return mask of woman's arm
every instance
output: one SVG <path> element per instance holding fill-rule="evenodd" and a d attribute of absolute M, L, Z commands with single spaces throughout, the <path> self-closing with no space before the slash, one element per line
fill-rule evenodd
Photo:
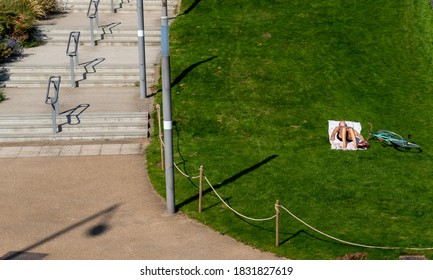
<path fill-rule="evenodd" d="M 339 129 L 338 125 L 337 127 L 334 128 L 331 134 L 331 141 L 334 141 L 335 140 L 335 136 L 337 133 Z"/>

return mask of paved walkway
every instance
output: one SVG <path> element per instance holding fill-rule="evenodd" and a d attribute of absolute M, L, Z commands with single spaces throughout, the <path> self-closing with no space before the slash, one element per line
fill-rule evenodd
<path fill-rule="evenodd" d="M 188 218 L 183 213 L 168 214 L 164 200 L 155 192 L 148 179 L 146 171 L 146 162 L 143 155 L 109 155 L 103 156 L 34 157 L 30 158 L 0 158 L 1 175 L 0 194 L 0 223 L 1 227 L 0 258 L 19 258 L 74 260 L 118 260 L 158 260 L 183 259 L 188 260 L 201 259 L 205 260 L 218 259 L 278 259 L 274 255 L 254 249 Z M 28 252 L 24 254 L 14 253 L 21 251 Z"/>

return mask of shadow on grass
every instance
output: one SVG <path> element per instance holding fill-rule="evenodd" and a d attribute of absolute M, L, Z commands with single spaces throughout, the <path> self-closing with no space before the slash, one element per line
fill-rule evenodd
<path fill-rule="evenodd" d="M 281 231 L 281 228 L 279 232 L 280 240 L 278 244 L 279 245 L 283 245 L 288 242 L 303 235 L 307 236 L 309 238 L 319 241 L 332 244 L 347 246 L 347 245 L 334 241 L 330 239 L 321 238 L 313 235 L 304 230 L 300 230 L 294 233 L 293 232 Z M 248 225 L 258 229 L 264 231 L 272 233 L 276 233 L 275 227 L 273 228 L 265 227 L 252 222 L 252 221 L 240 216 L 235 213 L 234 213 L 237 217 L 240 220 Z M 225 199 L 226 203 L 231 206 L 229 202 L 229 199 Z M 282 236 L 288 236 L 287 238 L 281 239 Z"/>
<path fill-rule="evenodd" d="M 290 234 L 290 236 L 284 239 L 279 242 L 279 245 L 282 245 L 300 236 L 301 234 L 313 239 L 323 242 L 330 243 L 337 245 L 341 245 L 346 246 L 346 245 L 331 240 L 318 237 L 313 235 L 309 233 L 304 230 L 300 230 L 295 233 Z M 284 234 L 289 234 L 287 233 L 281 233 Z"/>
<path fill-rule="evenodd" d="M 187 15 L 189 13 L 202 1 L 200 0 L 195 0 L 191 5 L 190 7 L 189 7 L 183 12 L 178 15 L 179 16 Z"/>
<path fill-rule="evenodd" d="M 279 155 L 273 155 L 268 157 L 260 162 L 249 167 L 234 175 L 229 178 L 226 179 L 222 182 L 213 186 L 214 189 L 216 190 L 222 187 L 235 181 L 241 177 L 259 168 L 277 157 Z M 197 194 L 184 201 L 177 205 L 178 210 L 179 209 L 184 206 L 192 202 L 197 200 L 199 198 L 199 194 Z M 208 188 L 204 190 L 203 191 L 203 195 L 204 195 L 213 191 L 212 188 Z M 207 209 L 209 208 L 208 206 Z"/>
<path fill-rule="evenodd" d="M 292 232 L 285 232 L 280 230 L 279 234 L 280 236 L 280 240 L 278 244 L 279 245 L 283 245 L 288 242 L 296 238 L 301 238 L 301 235 L 305 235 L 309 238 L 319 241 L 331 244 L 346 246 L 350 246 L 351 245 L 346 245 L 332 240 L 318 237 L 311 234 L 304 230 L 300 230 L 294 233 Z M 249 220 L 246 219 L 235 214 L 239 219 L 240 220 L 251 226 L 260 230 L 269 232 L 274 233 L 276 232 L 275 228 L 271 229 L 266 227 L 255 224 Z M 289 236 L 282 239 L 281 240 L 281 236 Z"/>
<path fill-rule="evenodd" d="M 67 227 L 49 236 L 19 251 L 7 255 L 3 260 L 10 260 L 19 259 L 21 255 L 55 239 L 71 231 L 92 221 L 96 219 L 101 217 L 102 221 L 95 226 L 88 230 L 87 235 L 92 237 L 103 234 L 109 228 L 108 223 L 111 218 L 120 206 L 120 204 L 116 204 L 103 210 L 78 222 Z"/>
<path fill-rule="evenodd" d="M 181 72 L 180 75 L 177 76 L 171 84 L 171 87 L 173 87 L 177 85 L 193 70 L 202 64 L 210 61 L 216 58 L 217 58 L 217 56 L 213 56 L 211 57 L 206 59 L 195 63 L 191 65 Z M 157 90 L 157 93 L 163 92 L 161 88 Z"/>

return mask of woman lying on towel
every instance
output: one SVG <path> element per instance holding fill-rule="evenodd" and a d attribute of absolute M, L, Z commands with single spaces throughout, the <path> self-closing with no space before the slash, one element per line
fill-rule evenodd
<path fill-rule="evenodd" d="M 368 145 L 362 135 L 353 128 L 352 127 L 348 127 L 345 121 L 340 121 L 338 126 L 334 128 L 331 134 L 331 141 L 335 141 L 335 137 L 342 142 L 342 149 L 346 149 L 348 144 L 352 142 L 354 147 L 355 145 L 355 149 L 361 146 L 361 147 L 365 147 L 365 145 Z"/>

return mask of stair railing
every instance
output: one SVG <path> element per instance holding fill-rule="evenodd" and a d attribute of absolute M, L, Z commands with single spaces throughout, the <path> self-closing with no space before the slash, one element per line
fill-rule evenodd
<path fill-rule="evenodd" d="M 59 76 L 51 76 L 48 81 L 48 85 L 45 103 L 51 105 L 52 117 L 52 123 L 53 133 L 57 133 L 58 131 L 57 120 L 57 116 L 59 113 L 59 93 L 60 89 L 61 77 Z M 54 92 L 53 96 L 50 96 L 50 91 L 51 85 L 53 85 L 54 91 Z"/>
<path fill-rule="evenodd" d="M 90 37 L 91 45 L 94 46 L 95 46 L 94 34 L 94 19 L 96 22 L 96 27 L 98 27 L 99 26 L 98 13 L 99 0 L 90 0 L 88 9 L 87 14 L 88 19 L 89 17 L 90 23 Z"/>
<path fill-rule="evenodd" d="M 70 67 L 71 85 L 72 87 L 76 87 L 75 77 L 74 68 L 78 66 L 79 62 L 78 53 L 78 47 L 79 43 L 80 33 L 79 31 L 72 31 L 74 32 L 70 32 L 66 53 L 70 58 Z M 74 64 L 74 56 L 75 58 L 75 67 Z"/>

